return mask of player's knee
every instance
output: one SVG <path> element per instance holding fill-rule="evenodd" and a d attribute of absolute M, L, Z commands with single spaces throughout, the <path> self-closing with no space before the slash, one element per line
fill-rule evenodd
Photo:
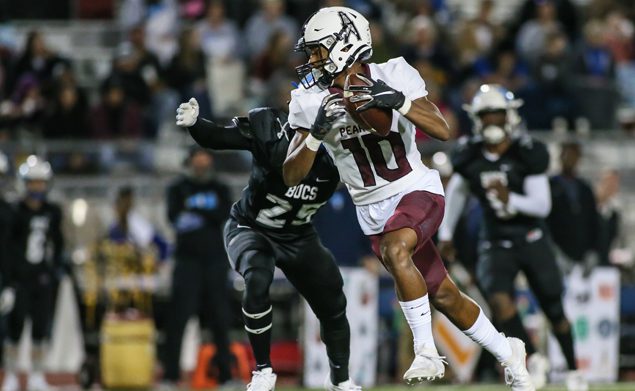
<path fill-rule="evenodd" d="M 257 311 L 268 306 L 269 300 L 269 289 L 274 275 L 269 270 L 262 268 L 251 268 L 244 274 L 245 284 L 245 289 L 243 297 L 243 307 L 247 310 L 253 310 Z"/>
<path fill-rule="evenodd" d="M 507 293 L 495 293 L 489 297 L 488 302 L 497 321 L 505 321 L 511 318 L 516 314 L 516 310 L 515 305 L 511 296 Z"/>
<path fill-rule="evenodd" d="M 383 261 L 389 270 L 397 270 L 406 268 L 413 263 L 410 257 L 411 253 L 405 242 L 398 240 L 393 241 L 389 241 L 381 243 L 381 250 Z"/>

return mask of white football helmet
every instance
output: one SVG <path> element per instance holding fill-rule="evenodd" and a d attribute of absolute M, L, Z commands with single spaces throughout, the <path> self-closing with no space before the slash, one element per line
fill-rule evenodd
<path fill-rule="evenodd" d="M 18 170 L 18 178 L 22 181 L 26 181 L 38 180 L 51 181 L 53 174 L 52 169 L 49 163 L 45 160 L 35 155 L 30 155 L 23 164 L 21 164 Z"/>
<path fill-rule="evenodd" d="M 483 84 L 473 98 L 471 104 L 467 104 L 463 105 L 463 109 L 467 111 L 474 122 L 474 132 L 478 135 L 482 136 L 484 141 L 489 144 L 497 144 L 503 141 L 507 137 L 511 136 L 516 129 L 521 124 L 522 120 L 517 111 L 518 108 L 522 106 L 523 102 L 521 99 L 516 99 L 512 92 L 497 84 Z M 488 112 L 496 112 L 498 111 L 505 111 L 507 116 L 505 126 L 501 128 L 495 125 L 491 125 L 484 127 L 479 116 Z"/>
<path fill-rule="evenodd" d="M 317 61 L 307 63 L 297 67 L 296 71 L 304 87 L 309 88 L 315 84 L 324 89 L 330 87 L 336 76 L 349 67 L 356 61 L 368 61 L 372 55 L 372 43 L 369 22 L 363 15 L 352 9 L 345 7 L 327 7 L 321 9 L 312 15 L 303 26 L 302 36 L 295 47 L 296 51 L 304 51 L 309 58 L 312 49 L 319 45 L 326 49 L 328 56 Z"/>

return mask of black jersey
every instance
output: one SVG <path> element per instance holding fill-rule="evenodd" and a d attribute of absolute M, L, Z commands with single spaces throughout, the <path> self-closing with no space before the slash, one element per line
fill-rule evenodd
<path fill-rule="evenodd" d="M 241 126 L 221 128 L 206 120 L 199 120 L 190 130 L 193 137 L 201 146 L 216 149 L 241 149 L 251 151 L 253 157 L 251 173 L 248 186 L 244 189 L 240 200 L 233 205 L 231 214 L 240 224 L 252 227 L 259 227 L 280 235 L 301 233 L 311 228 L 312 218 L 319 208 L 326 203 L 335 190 L 339 182 L 339 174 L 333 162 L 324 149 L 320 149 L 310 172 L 298 185 L 291 187 L 285 186 L 282 174 L 282 166 L 286 156 L 292 134 L 286 123 L 287 115 L 283 112 L 269 108 L 261 108 L 249 111 L 248 121 L 243 121 Z"/>
<path fill-rule="evenodd" d="M 545 173 L 549 165 L 549 154 L 545 144 L 526 135 L 513 139 L 511 146 L 507 151 L 494 162 L 485 157 L 483 142 L 475 138 L 469 139 L 461 139 L 452 157 L 452 161 L 455 171 L 463 177 L 469 184 L 470 191 L 477 196 L 484 210 L 484 227 L 483 234 L 486 239 L 516 239 L 527 234 L 532 229 L 544 227 L 544 220 L 540 218 L 519 214 L 509 218 L 499 218 L 486 197 L 486 189 L 493 181 L 498 180 L 507 185 L 511 192 L 524 195 L 524 181 L 526 177 Z"/>
<path fill-rule="evenodd" d="M 56 272 L 62 265 L 63 238 L 62 229 L 62 213 L 60 207 L 46 200 L 38 210 L 31 210 L 25 202 L 21 201 L 16 205 L 11 235 L 11 241 L 14 246 L 12 268 L 12 274 L 19 281 L 30 278 L 34 275 L 44 272 Z"/>

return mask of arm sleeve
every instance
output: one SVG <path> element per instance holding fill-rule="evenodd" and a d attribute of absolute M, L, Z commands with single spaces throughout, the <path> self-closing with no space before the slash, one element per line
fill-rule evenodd
<path fill-rule="evenodd" d="M 444 218 L 439 228 L 438 233 L 439 240 L 444 241 L 451 240 L 464 207 L 470 192 L 468 183 L 460 174 L 454 174 L 451 178 L 447 186 L 446 193 L 445 213 Z"/>
<path fill-rule="evenodd" d="M 289 114 L 288 119 L 289 125 L 291 129 L 296 129 L 301 128 L 306 129 L 310 129 L 314 121 L 314 118 L 310 120 L 307 117 L 306 111 L 302 107 L 300 103 L 300 97 L 303 92 L 299 89 L 291 91 L 291 100 L 289 104 Z"/>
<path fill-rule="evenodd" d="M 201 118 L 192 126 L 188 129 L 193 139 L 201 146 L 206 148 L 222 150 L 250 150 L 252 145 L 250 139 L 241 133 L 237 126 L 234 124 L 227 126 L 220 126 L 211 121 Z"/>
<path fill-rule="evenodd" d="M 508 207 L 520 213 L 530 216 L 544 218 L 548 216 L 551 210 L 552 203 L 549 182 L 548 178 L 546 174 L 535 175 L 527 176 L 524 181 L 524 195 L 516 193 L 510 193 L 509 198 Z"/>

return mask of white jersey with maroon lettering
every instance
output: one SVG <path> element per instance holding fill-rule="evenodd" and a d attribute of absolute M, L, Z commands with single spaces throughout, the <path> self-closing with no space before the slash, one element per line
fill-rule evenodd
<path fill-rule="evenodd" d="M 367 205 L 390 198 L 400 193 L 421 190 L 443 195 L 443 189 L 438 172 L 427 167 L 423 164 L 415 142 L 415 125 L 394 109 L 391 131 L 388 136 L 382 137 L 359 127 L 348 113 L 335 123 L 331 132 L 325 138 L 323 142 L 337 166 L 342 180 L 346 185 L 356 205 Z M 414 100 L 427 95 L 425 83 L 417 71 L 406 62 L 403 58 L 399 57 L 382 64 L 369 64 L 370 77 L 376 80 L 381 79 L 391 87 L 404 93 L 407 98 Z M 332 92 L 314 87 L 307 89 L 300 87 L 292 91 L 288 120 L 291 127 L 309 129 L 315 120 L 322 100 Z"/>

